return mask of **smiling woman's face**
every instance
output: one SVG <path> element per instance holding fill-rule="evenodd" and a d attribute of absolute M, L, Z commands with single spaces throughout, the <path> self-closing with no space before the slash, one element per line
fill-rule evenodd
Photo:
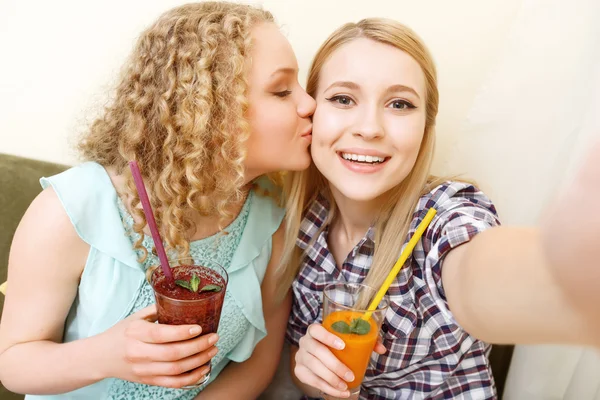
<path fill-rule="evenodd" d="M 317 107 L 313 119 L 313 139 L 311 150 L 314 163 L 330 183 L 333 190 L 352 200 L 363 201 L 375 200 L 403 181 L 413 168 L 418 155 L 426 124 L 425 99 L 426 94 L 425 77 L 419 64 L 406 53 L 392 46 L 364 38 L 359 38 L 345 44 L 334 51 L 321 70 L 316 95 Z"/>

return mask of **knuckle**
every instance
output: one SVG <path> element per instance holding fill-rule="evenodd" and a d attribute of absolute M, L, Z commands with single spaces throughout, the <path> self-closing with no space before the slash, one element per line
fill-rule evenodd
<path fill-rule="evenodd" d="M 138 382 L 146 385 L 150 385 L 154 386 L 156 385 L 156 381 L 153 378 L 149 377 L 140 377 L 138 380 Z"/>
<path fill-rule="evenodd" d="M 332 387 L 338 387 L 342 384 L 346 384 L 342 381 L 343 380 L 334 374 L 331 374 L 331 375 L 328 380 L 327 380 Z"/>
<path fill-rule="evenodd" d="M 208 341 L 208 338 L 204 337 L 201 338 L 194 343 L 194 351 L 195 353 L 199 353 L 210 349 L 212 347 L 211 346 Z"/>
<path fill-rule="evenodd" d="M 164 346 L 165 347 L 161 347 L 160 353 L 159 356 L 160 356 L 162 360 L 178 360 L 182 358 L 182 352 L 180 348 L 176 346 L 172 347 L 168 347 Z"/>
<path fill-rule="evenodd" d="M 301 364 L 302 360 L 302 355 L 301 351 L 297 351 L 299 352 L 296 352 L 295 357 L 294 356 L 296 363 L 297 364 Z"/>
<path fill-rule="evenodd" d="M 125 358 L 124 356 L 126 362 L 131 364 L 135 363 L 138 359 L 138 354 L 136 346 L 135 346 L 131 344 L 127 346 L 126 347 L 125 354 Z"/>
<path fill-rule="evenodd" d="M 306 336 L 304 336 L 300 338 L 299 342 L 299 346 L 300 348 L 304 347 L 307 339 L 306 340 Z"/>
<path fill-rule="evenodd" d="M 166 374 L 169 375 L 180 375 L 181 373 L 185 372 L 184 369 L 180 363 L 171 363 L 167 366 L 166 370 Z"/>
<path fill-rule="evenodd" d="M 328 393 L 329 391 L 327 385 L 321 380 L 315 377 L 316 378 L 311 379 L 310 383 L 307 383 L 310 385 L 320 390 L 324 393 Z"/>
<path fill-rule="evenodd" d="M 348 372 L 351 372 L 348 368 L 342 365 L 338 365 L 335 370 L 335 374 L 338 376 L 346 376 L 344 375 Z"/>
<path fill-rule="evenodd" d="M 190 386 L 195 384 L 204 376 L 201 374 L 191 374 L 183 380 L 181 382 L 181 387 L 186 386 Z"/>
<path fill-rule="evenodd" d="M 136 336 L 137 326 L 137 321 L 133 321 L 125 327 L 124 333 L 126 337 L 130 338 L 134 338 Z"/>
<path fill-rule="evenodd" d="M 160 330 L 158 325 L 152 325 L 149 330 L 149 334 L 148 335 L 151 341 L 155 343 L 159 342 L 161 338 Z"/>
<path fill-rule="evenodd" d="M 162 386 L 167 388 L 178 389 L 179 389 L 185 385 L 180 382 L 180 381 L 169 379 L 164 379 L 159 381 L 161 382 L 155 386 Z"/>
<path fill-rule="evenodd" d="M 316 343 L 314 337 L 309 334 L 307 334 L 303 339 L 301 346 L 306 351 L 311 353 L 314 348 Z"/>
<path fill-rule="evenodd" d="M 136 364 L 135 364 L 131 366 L 131 369 L 132 373 L 136 376 L 141 377 L 145 375 L 143 369 L 140 365 Z"/>
<path fill-rule="evenodd" d="M 203 354 L 202 352 L 199 358 L 200 365 L 204 365 L 209 363 L 212 358 L 208 353 L 209 352 L 204 352 Z"/>
<path fill-rule="evenodd" d="M 170 379 L 166 379 L 162 381 L 161 380 L 160 386 L 161 386 L 174 389 L 179 389 L 186 385 L 182 384 L 180 381 L 175 380 L 175 381 Z"/>
<path fill-rule="evenodd" d="M 301 382 L 306 383 L 306 378 L 304 374 L 304 368 L 303 368 L 300 366 L 296 365 L 294 369 L 294 373 L 295 375 Z"/>

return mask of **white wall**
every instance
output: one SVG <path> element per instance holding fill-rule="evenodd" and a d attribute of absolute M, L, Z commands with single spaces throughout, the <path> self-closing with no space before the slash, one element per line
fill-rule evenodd
<path fill-rule="evenodd" d="M 590 145 L 600 137 L 600 3 L 596 0 L 579 0 L 568 2 L 561 0 L 524 0 L 506 37 L 506 43 L 477 94 L 458 135 L 452 135 L 444 161 L 439 165 L 442 170 L 463 171 L 478 180 L 497 205 L 504 224 L 532 224 L 541 219 L 544 206 L 561 187 L 568 183 Z M 543 346 L 516 346 L 503 400 L 600 400 L 600 352 L 576 347 L 547 345 Z M 531 295 L 535 297 L 537 288 L 531 287 Z M 573 203 L 573 212 L 580 212 Z"/>
<path fill-rule="evenodd" d="M 44 1 L 1 0 L 0 6 L 0 152 L 59 162 L 74 163 L 77 159 L 72 147 L 77 137 L 105 100 L 114 78 L 140 31 L 164 11 L 187 1 L 165 0 Z M 456 133 L 486 75 L 499 54 L 515 14 L 522 0 L 436 0 L 407 2 L 395 0 L 266 0 L 250 2 L 258 3 L 273 12 L 297 53 L 301 69 L 301 82 L 304 83 L 310 61 L 319 44 L 336 28 L 343 23 L 371 16 L 382 16 L 400 20 L 415 29 L 428 44 L 438 63 L 440 80 L 441 104 L 438 132 L 441 154 Z"/>
<path fill-rule="evenodd" d="M 499 207 L 504 223 L 533 223 L 538 219 L 543 206 L 560 185 L 566 181 L 592 139 L 600 132 L 600 18 L 600 4 L 595 0 L 454 0 L 425 0 L 409 2 L 398 0 L 266 0 L 261 3 L 276 16 L 297 52 L 303 82 L 312 55 L 329 33 L 342 23 L 370 16 L 383 16 L 397 19 L 409 25 L 423 37 L 437 60 L 440 80 L 441 106 L 438 122 L 439 152 L 435 167 L 438 173 L 464 172 L 480 181 Z M 86 116 L 91 117 L 105 98 L 114 77 L 139 32 L 163 11 L 184 2 L 172 0 L 41 1 L 0 0 L 0 152 L 68 163 L 77 162 L 70 147 Z M 600 356 L 588 350 L 558 347 L 526 347 L 518 346 L 507 385 L 506 400 L 600 399 Z"/>

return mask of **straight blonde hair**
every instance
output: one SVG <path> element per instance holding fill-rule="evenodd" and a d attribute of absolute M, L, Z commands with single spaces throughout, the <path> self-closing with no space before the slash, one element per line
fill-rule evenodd
<path fill-rule="evenodd" d="M 307 92 L 313 97 L 317 94 L 321 69 L 333 52 L 345 44 L 359 38 L 366 38 L 381 43 L 390 45 L 405 52 L 418 62 L 425 76 L 426 90 L 426 121 L 423 139 L 414 167 L 405 179 L 391 191 L 387 201 L 375 222 L 376 233 L 374 259 L 364 283 L 377 289 L 382 284 L 398 257 L 407 236 L 416 206 L 420 197 L 445 180 L 431 175 L 430 170 L 435 144 L 435 127 L 439 98 L 435 65 L 430 53 L 417 35 L 409 28 L 393 20 L 378 18 L 368 18 L 358 22 L 345 24 L 337 30 L 323 43 L 312 62 L 307 83 Z M 303 255 L 302 250 L 295 245 L 303 216 L 309 206 L 319 193 L 325 195 L 331 207 L 327 220 L 322 227 L 327 226 L 335 217 L 337 210 L 326 180 L 312 163 L 308 170 L 289 174 L 284 185 L 287 212 L 286 217 L 285 246 L 279 273 L 280 281 L 280 296 L 284 297 L 298 272 Z M 313 236 L 313 241 L 318 237 L 320 231 Z"/>

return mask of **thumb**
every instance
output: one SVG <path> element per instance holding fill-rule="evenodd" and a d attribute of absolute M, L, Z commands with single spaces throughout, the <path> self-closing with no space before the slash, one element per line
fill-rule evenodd
<path fill-rule="evenodd" d="M 150 322 L 154 322 L 157 321 L 157 313 L 156 304 L 153 304 L 140 310 L 128 317 L 127 319 L 137 319 L 135 320 L 142 319 Z"/>
<path fill-rule="evenodd" d="M 385 346 L 383 344 L 382 338 L 383 337 L 379 336 L 376 344 L 374 350 L 377 353 L 381 355 L 385 354 L 387 350 Z"/>
<path fill-rule="evenodd" d="M 386 353 L 387 349 L 386 348 L 382 343 L 378 342 L 373 350 L 377 353 L 381 355 Z"/>

